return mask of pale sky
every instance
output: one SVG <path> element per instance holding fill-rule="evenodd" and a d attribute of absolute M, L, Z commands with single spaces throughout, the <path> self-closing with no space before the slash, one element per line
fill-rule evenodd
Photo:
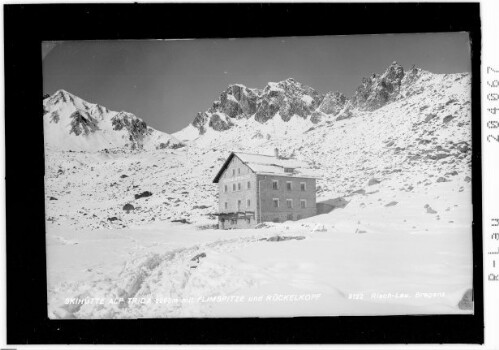
<path fill-rule="evenodd" d="M 60 89 L 66 90 L 90 102 L 101 104 L 112 110 L 131 112 L 144 120 L 151 126 L 161 131 L 172 133 L 188 125 L 194 118 L 197 112 L 207 110 L 225 89 L 232 83 L 240 83 L 252 88 L 264 88 L 268 81 L 279 81 L 291 77 L 323 93 L 330 91 L 339 91 L 350 97 L 363 78 L 375 73 L 382 73 L 391 62 L 396 61 L 406 69 L 410 69 L 413 65 L 435 73 L 471 72 L 471 62 L 468 33 L 436 33 L 431 34 L 405 34 L 232 39 L 202 39 L 173 41 L 151 40 L 129 41 L 75 41 L 48 43 L 43 47 L 43 70 L 44 92 L 51 94 Z"/>

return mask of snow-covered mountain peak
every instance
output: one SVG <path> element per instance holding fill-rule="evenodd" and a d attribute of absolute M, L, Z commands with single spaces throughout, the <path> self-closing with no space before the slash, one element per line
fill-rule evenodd
<path fill-rule="evenodd" d="M 308 86 L 298 81 L 291 77 L 287 78 L 287 79 L 276 82 L 268 82 L 262 91 L 263 94 L 267 94 L 273 91 L 284 91 L 289 93 L 292 92 L 297 93 L 299 92 L 304 93 L 308 93 L 316 91 Z"/>
<path fill-rule="evenodd" d="M 60 103 L 71 104 L 78 108 L 88 109 L 98 104 L 89 102 L 74 94 L 62 89 L 56 91 L 53 95 L 49 97 L 48 101 L 50 101 L 55 104 Z"/>
<path fill-rule="evenodd" d="M 72 98 L 73 100 L 76 96 L 63 89 L 58 89 L 50 98 L 53 102 L 61 101 L 66 103 L 71 101 Z"/>
<path fill-rule="evenodd" d="M 369 118 L 368 112 L 374 112 L 400 101 L 405 101 L 431 91 L 436 96 L 445 100 L 455 99 L 454 95 L 462 93 L 457 86 L 470 84 L 469 73 L 447 74 L 434 74 L 416 67 L 406 70 L 396 62 L 392 62 L 381 74 L 374 74 L 364 79 L 350 98 L 338 91 L 330 91 L 324 94 L 292 78 L 266 84 L 262 89 L 250 88 L 242 84 L 230 84 L 226 88 L 206 111 L 197 113 L 192 123 L 172 137 L 168 135 L 164 137 L 150 137 L 156 130 L 148 126 L 143 120 L 128 112 L 113 112 L 100 105 L 88 102 L 64 90 L 60 90 L 44 100 L 45 119 L 48 128 L 62 128 L 55 134 L 76 137 L 78 146 L 71 142 L 64 146 L 57 141 L 58 146 L 64 149 L 97 149 L 117 147 L 136 148 L 162 148 L 180 145 L 180 141 L 195 141 L 196 145 L 204 147 L 216 147 L 222 144 L 249 142 L 254 145 L 274 141 L 286 136 L 301 135 L 311 129 L 362 116 Z M 82 140 L 92 138 L 96 135 L 113 135 L 113 141 L 97 142 L 98 146 L 83 146 L 79 144 Z M 148 146 L 148 139 L 156 139 L 154 146 Z M 56 135 L 55 140 L 62 139 Z"/>
<path fill-rule="evenodd" d="M 182 145 L 176 138 L 147 126 L 145 122 L 131 113 L 123 111 L 119 112 L 111 111 L 103 106 L 85 101 L 79 97 L 61 89 L 43 101 L 44 107 L 44 125 L 45 143 L 50 148 L 61 150 L 88 151 L 94 151 L 117 148 L 128 149 L 151 149 L 175 147 Z"/>

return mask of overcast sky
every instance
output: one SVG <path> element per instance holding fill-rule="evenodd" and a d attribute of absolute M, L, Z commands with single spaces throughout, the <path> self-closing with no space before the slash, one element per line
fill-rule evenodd
<path fill-rule="evenodd" d="M 156 129 L 170 133 L 180 130 L 191 122 L 198 111 L 206 111 L 229 84 L 240 83 L 249 87 L 262 88 L 270 81 L 279 81 L 291 77 L 321 92 L 340 91 L 350 97 L 363 78 L 373 73 L 382 73 L 391 62 L 396 61 L 408 70 L 414 65 L 435 73 L 470 72 L 471 66 L 468 33 L 441 33 L 437 34 L 372 35 L 237 39 L 214 39 L 167 41 L 154 40 L 142 41 L 76 41 L 57 43 L 47 43 L 43 48 L 43 70 L 44 92 L 51 94 L 60 89 L 64 89 L 90 102 L 102 104 L 112 110 L 132 112 Z"/>

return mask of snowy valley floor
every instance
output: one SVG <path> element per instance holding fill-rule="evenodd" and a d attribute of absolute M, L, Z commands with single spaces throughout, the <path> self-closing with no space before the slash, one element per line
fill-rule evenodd
<path fill-rule="evenodd" d="M 199 229 L 197 225 L 162 221 L 134 228 L 121 229 L 77 230 L 67 226 L 48 223 L 47 242 L 48 286 L 48 308 L 50 318 L 116 318 L 290 316 L 429 314 L 469 313 L 473 310 L 462 310 L 457 306 L 465 292 L 472 287 L 471 186 L 455 182 L 445 182 L 416 188 L 409 192 L 392 190 L 386 187 L 370 186 L 370 192 L 350 196 L 345 208 L 304 220 L 270 225 L 260 229 L 232 230 Z"/>

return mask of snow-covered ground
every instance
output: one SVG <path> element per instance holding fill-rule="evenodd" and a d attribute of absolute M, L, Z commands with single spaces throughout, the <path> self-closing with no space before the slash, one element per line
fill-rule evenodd
<path fill-rule="evenodd" d="M 119 148 L 90 152 L 65 151 L 47 144 L 46 161 L 46 185 L 48 308 L 50 318 L 98 318 L 346 315 L 471 313 L 457 306 L 465 292 L 472 287 L 471 119 L 469 74 L 439 75 L 424 73 L 417 82 L 401 90 L 402 98 L 374 111 L 353 110 L 351 118 L 340 120 L 324 118 L 318 124 L 294 115 L 287 123 L 278 117 L 261 124 L 253 119 L 242 119 L 226 131 L 209 130 L 182 147 L 135 151 Z M 337 207 L 330 212 L 300 221 L 266 225 L 262 229 L 216 230 L 217 187 L 211 181 L 231 151 L 269 154 L 277 146 L 282 154 L 308 163 L 313 173 L 318 176 L 317 202 L 335 203 Z"/>
<path fill-rule="evenodd" d="M 170 161 L 162 167 L 155 152 L 108 156 L 84 153 L 70 155 L 81 162 L 58 161 L 66 167 L 59 177 L 72 179 L 51 182 L 53 200 L 48 199 L 47 248 L 49 313 L 52 318 L 94 318 L 259 316 L 335 315 L 459 313 L 458 301 L 472 285 L 471 214 L 471 188 L 469 180 L 455 175 L 450 181 L 419 182 L 417 175 L 408 185 L 406 178 L 397 175 L 341 196 L 344 207 L 302 221 L 273 224 L 257 229 L 223 231 L 212 228 L 216 221 L 210 214 L 215 206 L 215 186 L 210 183 L 213 174 L 209 167 L 179 153 L 187 150 L 169 150 L 161 156 Z M 147 190 L 153 193 L 150 197 L 135 199 L 133 195 Z M 125 203 L 132 203 L 136 209 L 127 213 L 122 208 Z M 279 237 L 299 239 L 268 241 L 262 239 Z M 188 224 L 174 223 L 174 219 L 187 219 Z M 62 190 L 55 191 L 56 183 Z"/>
<path fill-rule="evenodd" d="M 399 204 L 391 206 L 385 206 L 394 196 L 390 191 L 354 196 L 345 208 L 302 221 L 272 224 L 260 229 L 234 230 L 196 229 L 193 225 L 163 222 L 132 229 L 82 230 L 77 231 L 63 226 L 51 229 L 47 236 L 49 315 L 54 318 L 212 317 L 327 315 L 426 314 L 470 312 L 461 310 L 457 306 L 465 291 L 472 286 L 471 219 L 468 203 L 471 197 L 469 189 L 461 191 L 454 183 L 444 183 L 430 191 L 419 191 L 398 196 Z M 437 214 L 428 213 L 425 207 L 428 202 Z"/>

